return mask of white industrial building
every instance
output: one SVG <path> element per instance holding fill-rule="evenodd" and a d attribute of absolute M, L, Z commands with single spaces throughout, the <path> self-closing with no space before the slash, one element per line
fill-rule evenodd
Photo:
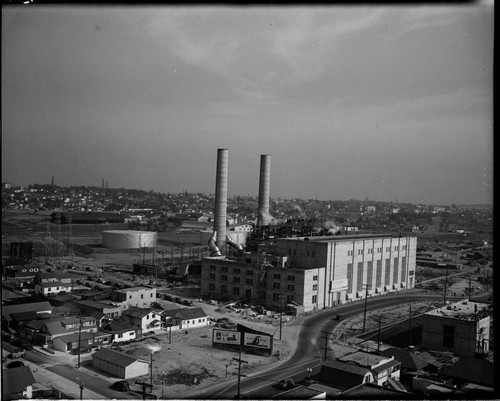
<path fill-rule="evenodd" d="M 263 252 L 255 253 L 245 253 L 238 257 L 217 256 L 204 258 L 202 262 L 202 273 L 201 290 L 202 296 L 223 300 L 235 300 L 242 299 L 277 310 L 283 308 L 285 303 L 297 313 L 307 312 L 361 299 L 368 295 L 378 295 L 415 287 L 416 237 L 389 235 L 351 235 L 286 238 L 278 239 Z"/>

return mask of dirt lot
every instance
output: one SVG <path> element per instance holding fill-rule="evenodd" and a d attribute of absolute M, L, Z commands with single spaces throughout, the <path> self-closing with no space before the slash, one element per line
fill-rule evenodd
<path fill-rule="evenodd" d="M 153 392 L 160 397 L 170 398 L 186 398 L 186 392 L 198 390 L 204 386 L 208 386 L 218 381 L 237 375 L 238 364 L 233 358 L 238 357 L 238 353 L 212 348 L 212 334 L 213 326 L 172 332 L 171 341 L 169 341 L 170 334 L 166 330 L 150 336 L 140 342 L 120 346 L 118 350 L 149 362 L 153 351 Z M 225 317 L 233 321 L 270 334 L 275 334 L 274 341 L 274 354 L 279 350 L 280 356 L 286 358 L 294 348 L 300 317 L 284 324 L 282 328 L 282 340 L 279 340 L 279 319 L 268 319 L 269 324 L 261 321 L 251 321 L 239 314 L 225 310 L 221 310 L 214 306 L 196 302 L 194 306 L 201 306 L 211 317 L 218 318 Z M 249 363 L 242 365 L 242 373 L 280 361 L 276 355 L 270 356 L 260 356 L 248 354 L 244 354 L 243 359 Z M 132 380 L 149 382 L 150 378 L 148 375 Z M 133 384 L 134 389 L 140 390 L 138 384 Z"/>

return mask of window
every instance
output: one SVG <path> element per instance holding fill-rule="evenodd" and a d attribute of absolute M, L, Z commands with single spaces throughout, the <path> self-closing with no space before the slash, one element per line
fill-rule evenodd
<path fill-rule="evenodd" d="M 228 276 L 226 275 L 222 275 L 221 277 L 221 281 L 227 281 L 228 280 Z"/>
<path fill-rule="evenodd" d="M 227 292 L 227 285 L 223 285 L 225 284 L 221 285 L 221 292 L 222 294 L 226 294 Z"/>
<path fill-rule="evenodd" d="M 318 276 L 316 275 L 314 276 L 313 277 L 313 281 L 317 281 L 318 280 Z"/>
<path fill-rule="evenodd" d="M 366 283 L 371 286 L 373 279 L 373 263 L 372 261 L 368 261 L 367 264 L 367 278 Z"/>
<path fill-rule="evenodd" d="M 382 286 L 381 285 L 382 267 L 382 260 L 377 260 L 376 265 L 376 282 L 375 286 L 378 287 Z"/>
<path fill-rule="evenodd" d="M 141 294 L 141 299 L 145 298 L 144 297 L 144 294 Z"/>
<path fill-rule="evenodd" d="M 274 282 L 273 285 L 273 289 L 280 289 L 280 283 L 278 282 Z"/>
<path fill-rule="evenodd" d="M 288 284 L 287 286 L 287 290 L 290 291 L 294 291 L 294 285 L 292 284 Z"/>
<path fill-rule="evenodd" d="M 367 252 L 368 254 L 372 254 L 373 253 L 373 249 L 368 249 Z"/>
<path fill-rule="evenodd" d="M 117 337 L 119 338 L 123 338 L 123 333 L 118 333 Z"/>
<path fill-rule="evenodd" d="M 312 303 L 315 304 L 317 303 L 317 295 L 313 295 L 312 298 Z"/>
<path fill-rule="evenodd" d="M 129 299 L 132 299 L 132 295 L 129 295 Z"/>
<path fill-rule="evenodd" d="M 273 297 L 272 298 L 274 302 L 276 302 L 280 300 L 280 294 L 278 293 L 273 293 Z"/>
<path fill-rule="evenodd" d="M 152 292 L 150 295 L 150 298 L 154 297 L 153 296 Z"/>
<path fill-rule="evenodd" d="M 222 266 L 221 269 L 222 272 L 227 272 L 228 271 L 228 267 L 226 266 Z"/>
<path fill-rule="evenodd" d="M 357 284 L 356 291 L 358 291 L 358 292 L 363 290 L 363 263 L 361 262 L 359 262 L 357 268 Z"/>
<path fill-rule="evenodd" d="M 251 258 L 246 258 L 245 261 L 245 263 L 250 264 L 251 262 Z"/>
<path fill-rule="evenodd" d="M 252 276 L 253 274 L 253 270 L 247 270 L 246 273 L 246 275 Z"/>
<path fill-rule="evenodd" d="M 209 275 L 209 279 L 215 279 L 215 273 L 210 273 Z"/>
<path fill-rule="evenodd" d="M 211 291 L 215 291 L 215 284 L 213 283 L 209 283 L 209 290 Z"/>
<path fill-rule="evenodd" d="M 385 272 L 384 285 L 388 286 L 389 284 L 390 286 L 390 259 L 386 259 L 385 268 Z"/>
<path fill-rule="evenodd" d="M 234 269 L 234 274 L 240 274 L 240 269 Z"/>
<path fill-rule="evenodd" d="M 249 285 L 253 285 L 253 279 L 249 278 L 247 279 L 246 280 L 246 284 Z"/>
<path fill-rule="evenodd" d="M 348 256 L 352 256 L 353 255 L 353 251 L 351 250 L 348 251 Z"/>
<path fill-rule="evenodd" d="M 352 293 L 353 285 L 353 265 L 352 263 L 348 263 L 347 266 L 347 274 L 348 284 L 348 288 L 347 292 L 350 293 Z"/>
<path fill-rule="evenodd" d="M 273 275 L 274 279 L 280 280 L 281 278 L 280 274 L 276 274 L 276 273 Z"/>
<path fill-rule="evenodd" d="M 313 291 L 317 291 L 318 289 L 318 285 L 317 284 L 313 284 L 313 288 L 312 286 Z"/>
<path fill-rule="evenodd" d="M 295 276 L 290 276 L 290 275 L 287 277 L 289 281 L 295 281 Z"/>
<path fill-rule="evenodd" d="M 234 287 L 233 290 L 233 294 L 235 295 L 239 295 L 240 291 L 239 287 Z"/>
<path fill-rule="evenodd" d="M 240 283 L 240 277 L 234 277 L 233 280 L 234 283 Z"/>
<path fill-rule="evenodd" d="M 390 252 L 390 247 L 386 247 L 386 252 Z"/>
<path fill-rule="evenodd" d="M 358 249 L 358 250 L 357 254 L 360 255 L 364 254 L 363 253 L 363 250 L 362 249 Z"/>
<path fill-rule="evenodd" d="M 444 347 L 453 348 L 454 346 L 454 326 L 443 325 L 443 345 Z"/>
<path fill-rule="evenodd" d="M 399 260 L 398 258 L 394 258 L 394 269 L 393 282 L 394 284 L 398 282 L 399 278 Z"/>
<path fill-rule="evenodd" d="M 209 269 L 215 271 L 216 270 L 216 266 L 215 265 L 211 265 L 210 264 Z"/>
<path fill-rule="evenodd" d="M 401 272 L 401 280 L 402 282 L 406 281 L 406 257 L 402 257 Z"/>

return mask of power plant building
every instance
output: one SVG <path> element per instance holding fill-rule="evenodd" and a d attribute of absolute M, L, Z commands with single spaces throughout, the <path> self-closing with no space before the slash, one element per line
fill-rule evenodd
<path fill-rule="evenodd" d="M 265 252 L 255 253 L 244 253 L 239 256 L 229 257 L 221 256 L 207 257 L 202 260 L 202 271 L 201 290 L 202 296 L 222 300 L 243 300 L 264 306 L 270 309 L 279 310 L 284 307 L 298 314 L 326 308 L 371 296 L 415 287 L 416 237 L 396 237 L 389 235 L 349 235 L 287 238 L 277 239 Z"/>

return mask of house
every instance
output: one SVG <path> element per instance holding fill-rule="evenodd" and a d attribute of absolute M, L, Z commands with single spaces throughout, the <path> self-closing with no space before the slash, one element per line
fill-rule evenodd
<path fill-rule="evenodd" d="M 53 307 L 46 301 L 41 302 L 37 302 L 9 305 L 2 305 L 2 326 L 6 326 L 12 329 L 16 329 L 14 327 L 16 323 L 11 315 L 26 312 L 34 312 L 38 315 L 43 314 L 52 314 Z"/>
<path fill-rule="evenodd" d="M 143 360 L 106 348 L 102 348 L 92 355 L 92 361 L 93 367 L 109 374 L 110 375 L 123 379 L 127 379 L 149 374 L 149 363 Z"/>
<path fill-rule="evenodd" d="M 149 308 L 152 302 L 156 301 L 156 287 L 137 286 L 139 287 L 126 288 L 113 291 L 112 296 L 112 300 L 117 303 L 121 306 L 123 310 L 127 309 L 131 307 Z"/>
<path fill-rule="evenodd" d="M 110 333 L 99 332 L 95 333 L 85 332 L 80 333 L 74 333 L 67 335 L 55 338 L 53 341 L 53 348 L 60 351 L 67 352 L 77 348 L 79 343 L 81 347 L 99 347 L 103 346 L 110 345 L 112 341 L 112 334 Z"/>
<path fill-rule="evenodd" d="M 73 284 L 72 283 L 72 276 L 68 274 L 64 273 L 54 272 L 49 273 L 37 273 L 34 278 L 35 286 L 35 293 L 45 295 L 52 295 L 57 294 L 61 292 L 71 292 Z"/>
<path fill-rule="evenodd" d="M 101 330 L 106 333 L 112 334 L 112 342 L 116 343 L 121 342 L 133 341 L 142 337 L 142 330 L 133 326 L 128 322 L 112 322 L 105 325 Z"/>
<path fill-rule="evenodd" d="M 149 332 L 162 329 L 162 325 L 160 311 L 156 311 L 150 308 L 143 308 L 133 307 L 123 311 L 123 316 L 124 320 L 128 321 L 132 326 L 137 327 L 141 329 L 142 333 Z"/>
<path fill-rule="evenodd" d="M 25 265 L 10 266 L 6 267 L 6 276 L 13 278 L 15 280 L 25 280 L 32 281 L 38 273 L 41 272 L 41 266 L 37 264 L 29 264 Z"/>
<path fill-rule="evenodd" d="M 186 329 L 190 328 L 203 327 L 209 325 L 210 323 L 209 317 L 205 311 L 199 307 L 194 308 L 184 308 L 174 309 L 162 311 L 162 316 L 164 316 L 165 321 L 167 325 L 171 325 L 173 329 Z"/>
<path fill-rule="evenodd" d="M 496 387 L 494 373 L 495 369 L 493 363 L 485 360 L 471 357 L 462 357 L 451 366 L 447 367 L 440 372 L 440 375 L 448 379 L 452 379 L 455 384 L 460 385 L 470 383 L 492 388 Z"/>
<path fill-rule="evenodd" d="M 368 368 L 359 366 L 336 360 L 325 361 L 321 368 L 318 378 L 320 383 L 328 385 L 342 391 L 349 389 L 364 383 L 370 383 L 374 382 L 373 374 Z"/>
<path fill-rule="evenodd" d="M 371 381 L 380 386 L 389 384 L 395 387 L 401 387 L 393 383 L 394 380 L 399 381 L 400 377 L 401 363 L 394 358 L 394 356 L 388 356 L 372 353 L 360 351 L 356 351 L 354 352 L 343 356 L 338 360 L 351 364 L 355 364 L 358 366 L 369 369 L 373 376 L 373 380 Z"/>
<path fill-rule="evenodd" d="M 33 340 L 42 346 L 51 346 L 56 338 L 71 334 L 88 332 L 93 333 L 97 332 L 98 328 L 96 319 L 90 316 L 80 317 L 81 318 L 71 317 L 63 317 L 41 321 L 34 329 L 38 328 L 34 334 Z"/>
<path fill-rule="evenodd" d="M 110 320 L 115 319 L 121 317 L 122 313 L 122 307 L 112 303 L 102 302 L 91 300 L 81 300 L 75 302 L 75 305 L 79 307 L 84 313 L 88 314 L 92 314 L 95 312 L 99 312 L 103 314 L 105 318 Z"/>
<path fill-rule="evenodd" d="M 33 384 L 36 382 L 31 370 L 28 366 L 23 366 L 9 369 L 2 369 L 2 400 L 6 401 L 22 399 L 31 399 L 33 396 Z"/>

